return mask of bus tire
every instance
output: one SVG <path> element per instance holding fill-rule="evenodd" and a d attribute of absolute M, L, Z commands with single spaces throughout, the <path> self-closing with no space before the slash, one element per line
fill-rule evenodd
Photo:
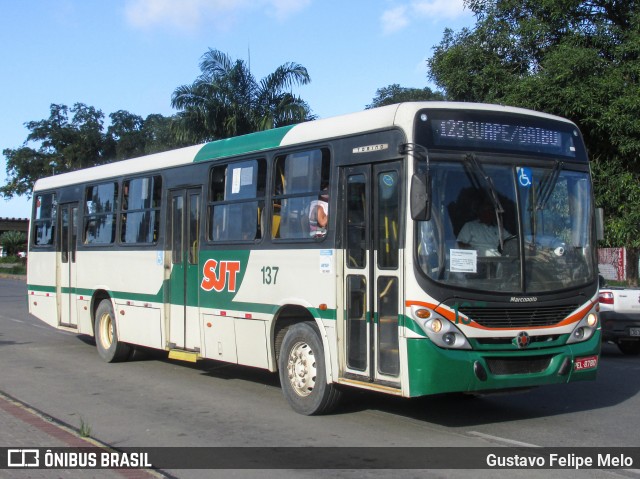
<path fill-rule="evenodd" d="M 337 405 L 342 392 L 333 384 L 328 384 L 326 374 L 324 352 L 321 339 L 312 322 L 301 322 L 290 327 L 285 334 L 278 361 L 280 381 L 284 397 L 293 409 L 297 412 L 304 415 L 316 415 L 330 413 Z"/>
<path fill-rule="evenodd" d="M 95 317 L 95 339 L 98 352 L 101 358 L 105 361 L 109 363 L 122 361 L 127 359 L 131 352 L 131 346 L 118 340 L 118 336 L 112 302 L 108 299 L 103 299 L 98 306 Z"/>

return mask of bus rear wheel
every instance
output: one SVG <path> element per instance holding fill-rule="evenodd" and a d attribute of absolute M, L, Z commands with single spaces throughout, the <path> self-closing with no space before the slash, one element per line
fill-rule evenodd
<path fill-rule="evenodd" d="M 115 317 L 111 301 L 107 299 L 103 299 L 98 306 L 95 317 L 95 337 L 97 349 L 100 356 L 103 360 L 109 363 L 122 361 L 128 358 L 131 352 L 131 346 L 118 340 L 117 327 L 116 329 Z"/>
<path fill-rule="evenodd" d="M 342 392 L 333 384 L 327 384 L 324 353 L 320 337 L 312 323 L 302 322 L 294 325 L 288 329 L 284 337 L 279 358 L 279 374 L 284 397 L 293 409 L 297 412 L 304 415 L 316 415 L 329 413 L 337 406 Z"/>

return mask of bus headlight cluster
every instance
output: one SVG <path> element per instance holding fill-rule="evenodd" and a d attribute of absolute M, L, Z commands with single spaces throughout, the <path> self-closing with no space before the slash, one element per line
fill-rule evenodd
<path fill-rule="evenodd" d="M 592 311 L 576 325 L 569 338 L 567 341 L 567 344 L 580 342 L 585 341 L 591 338 L 597 329 L 598 325 L 598 318 L 596 313 Z"/>
<path fill-rule="evenodd" d="M 458 328 L 453 323 L 436 313 L 426 308 L 414 308 L 412 310 L 412 315 L 414 320 L 434 343 L 440 347 L 450 349 L 471 349 L 471 346 L 466 338 Z"/>

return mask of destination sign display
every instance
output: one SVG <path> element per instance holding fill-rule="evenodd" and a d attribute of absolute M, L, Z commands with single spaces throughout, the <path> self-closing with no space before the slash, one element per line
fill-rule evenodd
<path fill-rule="evenodd" d="M 449 120 L 444 121 L 440 120 L 432 123 L 440 139 L 450 139 L 468 141 L 494 142 L 530 146 L 537 146 L 557 148 L 562 148 L 561 136 L 560 132 L 547 129 L 515 125 L 475 121 Z"/>
<path fill-rule="evenodd" d="M 439 147 L 469 150 L 509 150 L 517 152 L 529 152 L 535 154 L 559 156 L 584 160 L 583 148 L 580 147 L 581 140 L 576 128 L 569 124 L 542 119 L 493 114 L 471 111 L 438 111 L 420 115 L 418 121 L 417 137 L 420 142 L 426 141 L 428 147 Z M 425 120 L 429 124 L 425 132 L 422 125 Z"/>

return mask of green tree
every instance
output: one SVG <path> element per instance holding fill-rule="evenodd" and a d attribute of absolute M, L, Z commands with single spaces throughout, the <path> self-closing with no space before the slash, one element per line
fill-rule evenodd
<path fill-rule="evenodd" d="M 151 154 L 165 151 L 181 147 L 188 146 L 188 143 L 179 141 L 173 131 L 173 126 L 175 121 L 175 117 L 166 117 L 160 114 L 150 114 L 144 121 L 142 128 L 145 143 L 144 148 L 144 154 Z"/>
<path fill-rule="evenodd" d="M 49 118 L 38 121 L 30 121 L 25 124 L 30 133 L 22 146 L 14 149 L 10 148 L 3 150 L 7 166 L 7 183 L 0 188 L 0 196 L 10 198 L 16 195 L 30 194 L 37 179 L 43 177 L 171 149 L 185 145 L 177 141 L 171 130 L 173 118 L 155 114 L 149 115 L 146 120 L 123 109 L 109 115 L 111 124 L 105 133 L 103 126 L 104 115 L 101 111 L 81 103 L 77 103 L 70 109 L 65 105 L 51 104 Z"/>
<path fill-rule="evenodd" d="M 195 143 L 234 136 L 302 122 L 313 118 L 306 102 L 289 91 L 293 85 L 305 85 L 311 81 L 306 68 L 296 63 L 287 63 L 280 66 L 271 74 L 259 81 L 255 79 L 244 60 L 233 60 L 227 55 L 217 50 L 210 49 L 203 55 L 200 65 L 201 75 L 191 84 L 178 87 L 172 95 L 172 106 L 180 111 L 176 116 L 175 131 L 179 140 L 184 142 Z"/>
<path fill-rule="evenodd" d="M 372 103 L 365 107 L 369 109 L 402 102 L 415 101 L 444 100 L 445 98 L 441 92 L 434 92 L 428 86 L 422 89 L 402 87 L 398 84 L 394 84 L 378 89 Z"/>
<path fill-rule="evenodd" d="M 640 201 L 636 188 L 640 180 L 640 16 L 638 1 L 590 0 L 466 0 L 464 4 L 476 14 L 476 25 L 456 33 L 448 29 L 428 61 L 430 78 L 451 100 L 474 101 L 514 105 L 556 114 L 573 120 L 583 132 L 592 160 L 597 204 L 604 207 L 607 226 L 605 245 L 626 246 L 635 266 L 639 249 L 640 223 L 632 212 L 640 211 Z"/>
<path fill-rule="evenodd" d="M 24 233 L 16 231 L 5 231 L 0 237 L 0 244 L 6 252 L 8 256 L 15 256 L 18 252 L 26 250 L 26 237 Z"/>
<path fill-rule="evenodd" d="M 174 122 L 174 117 L 165 117 L 159 114 L 149 114 L 146 119 L 124 110 L 120 110 L 109 115 L 111 124 L 107 130 L 106 137 L 107 144 L 105 154 L 111 161 L 128 159 L 177 148 L 188 145 L 178 141 L 172 131 L 172 126 Z"/>
<path fill-rule="evenodd" d="M 146 138 L 143 130 L 144 124 L 143 118 L 124 110 L 120 110 L 109 115 L 111 123 L 107 130 L 106 145 L 107 156 L 120 160 L 144 155 L 146 143 Z"/>
<path fill-rule="evenodd" d="M 28 122 L 24 125 L 31 131 L 22 147 L 15 149 L 10 148 L 3 150 L 7 165 L 7 183 L 0 188 L 0 194 L 7 198 L 17 195 L 29 194 L 38 178 L 103 163 L 104 136 L 102 130 L 104 116 L 101 111 L 81 103 L 76 103 L 70 110 L 66 105 L 51 104 L 49 119 Z M 28 146 L 33 143 L 36 147 Z"/>
<path fill-rule="evenodd" d="M 631 171 L 617 159 L 611 159 L 605 162 L 600 158 L 591 162 L 594 177 L 595 195 L 605 212 L 605 236 L 604 247 L 619 247 L 624 245 L 627 249 L 627 279 L 637 284 L 640 246 L 640 237 L 638 233 L 640 226 L 640 182 L 637 174 Z"/>

